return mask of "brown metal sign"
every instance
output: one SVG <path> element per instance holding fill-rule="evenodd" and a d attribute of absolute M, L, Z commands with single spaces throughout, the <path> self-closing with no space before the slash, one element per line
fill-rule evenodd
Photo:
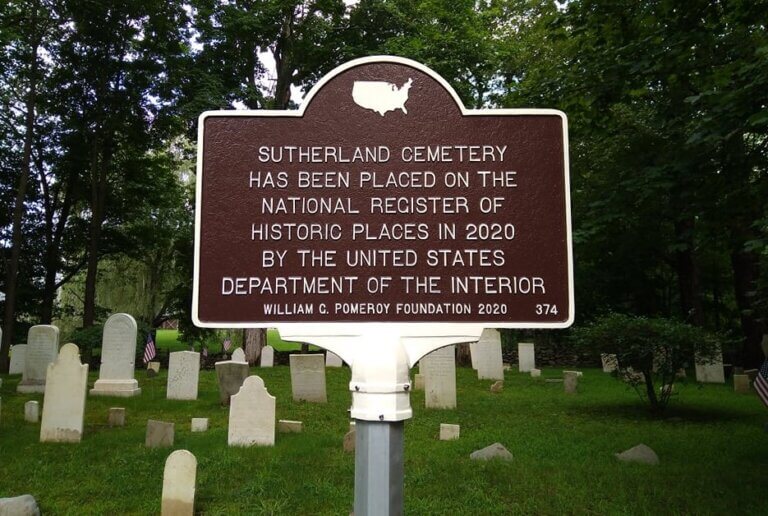
<path fill-rule="evenodd" d="M 193 318 L 200 327 L 262 327 L 295 322 L 374 322 L 481 323 L 488 327 L 565 327 L 573 321 L 573 294 L 566 115 L 554 110 L 466 110 L 448 83 L 423 65 L 400 58 L 382 57 L 357 60 L 335 69 L 312 90 L 299 111 L 209 111 L 200 117 L 198 151 L 195 273 Z"/>

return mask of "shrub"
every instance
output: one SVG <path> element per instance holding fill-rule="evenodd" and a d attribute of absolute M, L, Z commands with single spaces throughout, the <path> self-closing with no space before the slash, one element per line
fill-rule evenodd
<path fill-rule="evenodd" d="M 720 349 L 715 338 L 700 328 L 669 319 L 644 317 L 612 313 L 600 318 L 590 325 L 574 331 L 574 337 L 580 347 L 596 352 L 617 355 L 617 368 L 614 375 L 632 386 L 640 396 L 648 402 L 652 411 L 661 413 L 666 407 L 672 394 L 678 371 L 689 366 L 696 356 L 702 362 L 712 361 Z M 656 389 L 655 384 L 662 386 L 660 390 Z"/>

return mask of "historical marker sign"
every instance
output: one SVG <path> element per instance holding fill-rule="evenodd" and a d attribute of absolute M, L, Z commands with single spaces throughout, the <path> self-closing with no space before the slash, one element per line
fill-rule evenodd
<path fill-rule="evenodd" d="M 552 110 L 466 110 L 448 84 L 428 68 L 409 60 L 386 57 L 357 60 L 335 69 L 312 90 L 299 111 L 209 111 L 199 118 L 195 275 L 193 310 L 196 325 L 212 327 L 254 327 L 299 322 L 368 322 L 481 323 L 487 327 L 565 327 L 573 321 L 573 295 L 568 168 L 567 123 L 563 113 Z"/>

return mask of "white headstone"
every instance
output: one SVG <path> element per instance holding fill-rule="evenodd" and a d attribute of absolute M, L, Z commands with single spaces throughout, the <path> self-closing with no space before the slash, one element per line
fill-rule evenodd
<path fill-rule="evenodd" d="M 476 370 L 477 369 L 476 358 L 476 353 L 477 342 L 473 342 L 469 344 L 470 352 L 471 365 L 472 369 Z"/>
<path fill-rule="evenodd" d="M 131 315 L 124 313 L 112 314 L 104 325 L 101 354 L 101 363 L 99 377 L 89 394 L 94 395 L 129 397 L 138 395 L 142 392 L 134 375 L 136 351 L 137 323 Z"/>
<path fill-rule="evenodd" d="M 161 511 L 161 516 L 192 516 L 194 512 L 194 503 L 196 484 L 196 474 L 197 462 L 195 456 L 187 450 L 176 450 L 170 454 L 165 464 L 163 480 Z"/>
<path fill-rule="evenodd" d="M 326 361 L 325 363 L 326 367 L 342 367 L 343 363 L 342 359 L 334 353 L 330 351 L 326 351 Z"/>
<path fill-rule="evenodd" d="M 49 365 L 48 370 L 43 405 L 40 438 L 40 442 L 80 442 L 82 437 L 88 377 L 88 365 L 80 362 L 79 348 L 74 344 L 70 343 L 63 346 L 55 362 Z"/>
<path fill-rule="evenodd" d="M 44 392 L 48 365 L 55 361 L 59 352 L 59 328 L 49 325 L 37 325 L 31 327 L 28 333 L 25 363 L 22 379 L 17 387 L 17 392 L 26 393 Z"/>
<path fill-rule="evenodd" d="M 39 401 L 31 400 L 26 402 L 24 406 L 25 418 L 25 422 L 35 423 L 39 423 Z"/>
<path fill-rule="evenodd" d="M 239 392 L 231 397 L 229 419 L 228 442 L 229 446 L 250 446 L 254 445 L 273 446 L 275 442 L 276 398 L 268 393 L 263 381 L 260 377 L 254 375 L 247 378 Z"/>
<path fill-rule="evenodd" d="M 200 355 L 198 352 L 186 351 L 170 352 L 167 385 L 167 399 L 189 400 L 193 400 L 197 399 L 200 362 Z"/>
<path fill-rule="evenodd" d="M 478 342 L 474 344 L 474 363 L 477 370 L 478 379 L 503 380 L 504 376 L 503 363 L 501 345 L 501 336 L 499 331 L 495 329 L 485 329 L 482 334 Z"/>
<path fill-rule="evenodd" d="M 459 439 L 460 435 L 460 425 L 456 424 L 449 424 L 441 423 L 440 428 L 439 439 L 443 441 Z"/>
<path fill-rule="evenodd" d="M 420 372 L 424 375 L 425 389 L 425 407 L 430 408 L 448 409 L 456 408 L 456 380 L 455 357 L 455 346 L 451 345 L 439 349 L 427 355 L 420 360 Z"/>
<path fill-rule="evenodd" d="M 11 354 L 10 359 L 9 374 L 23 374 L 24 370 L 27 345 L 16 345 L 11 347 Z"/>
<path fill-rule="evenodd" d="M 618 362 L 617 355 L 613 354 L 606 354 L 601 354 L 602 370 L 606 373 L 610 373 L 616 370 L 618 366 Z"/>
<path fill-rule="evenodd" d="M 532 369 L 536 368 L 535 361 L 535 352 L 533 343 L 518 343 L 518 350 L 519 372 L 528 372 Z"/>
<path fill-rule="evenodd" d="M 231 361 L 236 362 L 247 362 L 246 359 L 244 350 L 241 348 L 236 348 L 233 352 L 231 357 Z"/>
<path fill-rule="evenodd" d="M 706 362 L 698 358 L 695 361 L 695 372 L 697 382 L 704 383 L 716 383 L 725 384 L 725 379 L 724 368 L 722 358 L 722 353 L 718 345 L 718 349 L 712 362 Z"/>
<path fill-rule="evenodd" d="M 208 430 L 209 422 L 209 418 L 191 418 L 191 432 L 204 432 Z"/>
<path fill-rule="evenodd" d="M 274 348 L 268 345 L 263 347 L 261 351 L 260 362 L 261 367 L 274 367 Z"/>
<path fill-rule="evenodd" d="M 293 401 L 305 401 L 323 403 L 327 402 L 325 370 L 324 356 L 321 354 L 291 354 L 289 358 L 290 362 L 290 368 Z"/>

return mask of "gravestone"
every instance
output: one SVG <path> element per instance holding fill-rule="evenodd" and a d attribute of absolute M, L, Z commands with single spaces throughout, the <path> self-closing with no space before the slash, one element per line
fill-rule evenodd
<path fill-rule="evenodd" d="M 108 424 L 110 427 L 125 426 L 125 408 L 119 407 L 114 407 L 109 409 L 108 418 Z"/>
<path fill-rule="evenodd" d="M 601 354 L 602 370 L 606 373 L 610 373 L 616 370 L 618 366 L 618 360 L 617 355 L 613 354 L 609 354 L 604 353 Z"/>
<path fill-rule="evenodd" d="M 424 390 L 425 386 L 424 374 L 416 373 L 414 376 L 414 389 L 417 390 Z"/>
<path fill-rule="evenodd" d="M 32 400 L 26 402 L 24 406 L 24 411 L 25 415 L 24 417 L 26 422 L 34 423 L 38 423 L 39 419 L 39 402 Z"/>
<path fill-rule="evenodd" d="M 641 443 L 623 452 L 613 454 L 620 462 L 635 462 L 652 465 L 659 465 L 659 460 L 658 455 L 649 447 Z"/>
<path fill-rule="evenodd" d="M 163 480 L 161 511 L 161 516 L 192 516 L 194 512 L 194 503 L 196 484 L 196 474 L 197 462 L 195 456 L 187 450 L 176 450 L 170 454 L 165 464 Z"/>
<path fill-rule="evenodd" d="M 9 370 L 9 374 L 13 375 L 16 374 L 23 374 L 24 370 L 27 345 L 23 344 L 21 345 L 16 345 L 11 347 L 11 353 Z"/>
<path fill-rule="evenodd" d="M 161 363 L 158 361 L 151 361 L 147 363 L 147 371 L 152 370 L 155 374 L 159 373 L 159 372 L 161 368 Z"/>
<path fill-rule="evenodd" d="M 175 427 L 175 423 L 152 420 L 148 420 L 145 438 L 145 446 L 149 448 L 166 447 L 172 447 L 174 442 Z"/>
<path fill-rule="evenodd" d="M 513 461 L 513 455 L 501 444 L 497 442 L 479 450 L 474 451 L 470 455 L 470 460 L 481 460 L 485 461 L 498 459 L 504 461 Z"/>
<path fill-rule="evenodd" d="M 455 440 L 459 439 L 460 433 L 460 425 L 456 424 L 448 424 L 440 423 L 440 429 L 439 440 L 444 441 L 451 440 Z"/>
<path fill-rule="evenodd" d="M 533 343 L 518 343 L 518 352 L 519 372 L 528 372 L 532 369 L 536 368 L 535 361 L 535 351 Z"/>
<path fill-rule="evenodd" d="M 47 375 L 43 405 L 40 438 L 40 442 L 80 442 L 82 437 L 86 397 L 87 391 L 88 365 L 80 362 L 79 348 L 74 343 L 68 343 L 63 346 L 55 362 L 49 365 Z"/>
<path fill-rule="evenodd" d="M 27 345 L 23 377 L 17 387 L 17 393 L 43 393 L 45 389 L 46 376 L 49 364 L 56 360 L 59 350 L 59 328 L 49 325 L 37 325 L 31 327 L 28 332 Z"/>
<path fill-rule="evenodd" d="M 531 369 L 529 373 L 532 378 L 536 378 L 541 377 L 541 370 L 539 369 L 533 368 L 535 369 Z"/>
<path fill-rule="evenodd" d="M 205 432 L 208 430 L 209 422 L 209 418 L 191 418 L 191 431 L 196 433 L 197 432 Z"/>
<path fill-rule="evenodd" d="M 456 380 L 455 357 L 455 346 L 451 345 L 439 349 L 428 354 L 420 360 L 420 372 L 425 376 L 425 408 L 449 409 L 456 408 Z"/>
<path fill-rule="evenodd" d="M 326 367 L 342 367 L 343 363 L 342 359 L 334 353 L 330 351 L 326 351 L 326 361 L 325 363 Z"/>
<path fill-rule="evenodd" d="M 734 391 L 738 393 L 750 393 L 750 385 L 749 376 L 745 374 L 733 374 Z"/>
<path fill-rule="evenodd" d="M 477 370 L 478 379 L 503 380 L 504 376 L 503 363 L 501 345 L 501 336 L 499 331 L 495 329 L 485 329 L 482 334 L 478 342 L 469 348 L 474 351 L 474 366 Z"/>
<path fill-rule="evenodd" d="M 282 433 L 301 433 L 303 429 L 303 421 L 285 420 L 278 420 L 278 431 Z"/>
<path fill-rule="evenodd" d="M 167 389 L 167 399 L 188 400 L 193 400 L 197 399 L 200 362 L 200 353 L 191 351 L 179 351 L 170 353 L 168 372 Z"/>
<path fill-rule="evenodd" d="M 708 363 L 696 356 L 695 363 L 695 373 L 697 382 L 702 383 L 712 383 L 725 384 L 725 376 L 721 350 L 718 344 L 718 348 L 716 351 L 712 361 Z"/>
<path fill-rule="evenodd" d="M 119 313 L 111 315 L 104 325 L 102 341 L 101 364 L 98 379 L 90 391 L 90 395 L 107 396 L 130 397 L 138 395 L 142 392 L 134 375 L 136 351 L 137 323 L 131 315 L 123 313 Z"/>
<path fill-rule="evenodd" d="M 247 362 L 244 350 L 241 348 L 236 348 L 233 352 L 231 356 L 231 362 L 247 363 Z"/>
<path fill-rule="evenodd" d="M 245 380 L 249 375 L 249 366 L 247 362 L 230 360 L 231 361 L 220 361 L 215 363 L 215 367 L 220 397 L 220 403 L 223 405 L 229 405 L 231 396 L 235 395 L 239 391 Z"/>
<path fill-rule="evenodd" d="M 290 362 L 290 369 L 293 401 L 305 401 L 321 403 L 327 403 L 325 369 L 324 356 L 321 354 L 291 354 L 289 358 Z"/>
<path fill-rule="evenodd" d="M 255 445 L 274 446 L 275 440 L 276 398 L 268 393 L 263 381 L 260 377 L 254 375 L 247 378 L 238 393 L 232 396 L 231 400 L 229 417 L 228 446 L 251 446 Z"/>
<path fill-rule="evenodd" d="M 565 393 L 570 394 L 576 394 L 577 392 L 579 375 L 577 371 L 563 371 L 563 377 L 564 389 Z"/>
<path fill-rule="evenodd" d="M 37 501 L 32 495 L 27 494 L 15 497 L 0 498 L 0 515 L 5 516 L 40 516 L 41 514 Z"/>
<path fill-rule="evenodd" d="M 261 351 L 260 362 L 261 367 L 274 367 L 274 348 L 268 345 L 263 347 Z"/>

